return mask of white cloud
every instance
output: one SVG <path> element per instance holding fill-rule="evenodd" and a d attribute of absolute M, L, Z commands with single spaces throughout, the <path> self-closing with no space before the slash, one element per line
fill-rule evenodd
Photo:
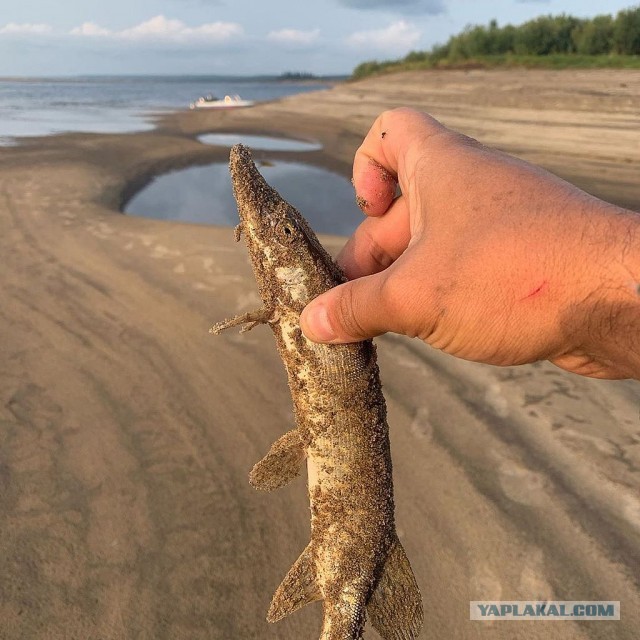
<path fill-rule="evenodd" d="M 47 34 L 52 31 L 52 27 L 46 24 L 26 23 L 21 24 L 9 23 L 0 28 L 0 34 L 34 34 L 38 35 Z"/>
<path fill-rule="evenodd" d="M 192 29 L 187 28 L 185 31 L 185 35 L 194 35 L 217 40 L 228 40 L 232 38 L 241 36 L 245 33 L 243 27 L 237 23 L 228 23 L 217 21 L 219 22 L 203 24 L 199 27 Z"/>
<path fill-rule="evenodd" d="M 107 36 L 112 35 L 112 32 L 107 29 L 103 28 L 96 24 L 91 22 L 85 22 L 79 27 L 77 27 L 71 30 L 70 34 L 74 35 L 89 36 Z"/>
<path fill-rule="evenodd" d="M 167 18 L 163 15 L 158 15 L 133 27 L 118 31 L 111 31 L 91 22 L 87 22 L 71 31 L 72 35 L 91 37 L 108 37 L 136 41 L 186 42 L 196 40 L 200 42 L 224 42 L 242 36 L 244 32 L 242 26 L 237 23 L 221 22 L 208 23 L 195 27 L 189 27 L 180 20 Z"/>
<path fill-rule="evenodd" d="M 346 40 L 349 45 L 356 48 L 376 49 L 390 51 L 402 51 L 409 50 L 415 46 L 421 37 L 421 31 L 403 20 L 392 23 L 384 29 L 354 32 Z"/>
<path fill-rule="evenodd" d="M 268 32 L 267 40 L 281 44 L 296 45 L 310 45 L 317 41 L 320 33 L 319 29 L 307 31 L 292 29 L 282 29 L 280 30 Z"/>

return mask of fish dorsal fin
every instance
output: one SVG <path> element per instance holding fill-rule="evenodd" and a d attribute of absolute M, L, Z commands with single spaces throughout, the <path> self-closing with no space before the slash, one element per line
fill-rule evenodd
<path fill-rule="evenodd" d="M 255 465 L 250 473 L 249 480 L 252 486 L 258 489 L 269 491 L 282 487 L 299 475 L 301 466 L 306 457 L 306 451 L 300 438 L 298 430 L 294 429 L 281 436 L 271 447 L 266 456 Z"/>
<path fill-rule="evenodd" d="M 316 567 L 310 543 L 302 553 L 291 568 L 274 594 L 267 616 L 267 622 L 276 622 L 309 603 L 322 599 L 322 595 L 316 579 Z"/>
<path fill-rule="evenodd" d="M 379 582 L 367 605 L 367 610 L 371 623 L 383 640 L 413 640 L 418 637 L 423 623 L 423 612 L 421 595 L 412 570 L 402 545 L 396 538 L 387 557 Z"/>

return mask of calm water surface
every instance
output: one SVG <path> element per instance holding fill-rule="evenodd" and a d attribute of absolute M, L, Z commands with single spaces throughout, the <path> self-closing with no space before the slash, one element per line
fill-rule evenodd
<path fill-rule="evenodd" d="M 328 83 L 321 80 L 299 82 L 267 77 L 250 78 L 210 76 L 187 76 L 183 77 L 165 76 L 103 76 L 99 77 L 0 79 L 0 144 L 10 144 L 15 136 L 38 136 L 70 131 L 109 133 L 136 131 L 150 129 L 149 114 L 178 109 L 187 109 L 190 103 L 202 95 L 212 94 L 218 96 L 238 94 L 245 98 L 259 102 L 329 87 Z"/>
<path fill-rule="evenodd" d="M 198 223 L 234 226 L 239 222 L 227 163 L 216 163 L 211 165 L 190 168 L 159 176 L 129 202 L 125 209 L 125 213 L 161 219 Z M 364 217 L 355 203 L 353 188 L 349 181 L 339 175 L 306 164 L 289 162 L 279 162 L 258 167 L 268 182 L 287 200 L 302 212 L 316 232 L 343 235 L 351 234 Z"/>
<path fill-rule="evenodd" d="M 279 138 L 238 133 L 213 133 L 199 136 L 198 140 L 203 143 L 213 145 L 230 147 L 238 143 L 244 144 L 253 149 L 262 150 L 295 151 L 310 151 L 319 150 L 323 147 L 320 143 L 283 138 Z"/>

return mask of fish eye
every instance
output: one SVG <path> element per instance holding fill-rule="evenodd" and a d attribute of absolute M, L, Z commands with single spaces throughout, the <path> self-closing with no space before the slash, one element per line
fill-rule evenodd
<path fill-rule="evenodd" d="M 278 235 L 286 242 L 290 242 L 294 240 L 295 236 L 295 225 L 292 221 L 288 220 L 284 220 L 277 225 Z"/>

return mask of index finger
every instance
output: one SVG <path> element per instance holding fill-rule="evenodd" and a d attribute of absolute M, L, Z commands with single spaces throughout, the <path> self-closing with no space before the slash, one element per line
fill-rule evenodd
<path fill-rule="evenodd" d="M 353 181 L 359 206 L 368 216 L 379 216 L 384 214 L 388 209 L 395 196 L 398 182 L 404 194 L 408 191 L 408 176 L 411 172 L 411 162 L 417 159 L 416 149 L 429 137 L 446 130 L 444 126 L 427 114 L 406 107 L 383 112 L 375 121 L 355 155 L 353 166 Z"/>

